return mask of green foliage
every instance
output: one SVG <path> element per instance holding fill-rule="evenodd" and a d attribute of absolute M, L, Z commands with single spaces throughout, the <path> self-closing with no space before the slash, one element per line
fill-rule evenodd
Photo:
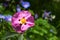
<path fill-rule="evenodd" d="M 45 40 L 51 40 L 52 39 L 52 40 L 56 40 L 54 39 L 57 33 L 57 31 L 56 31 L 55 27 L 50 24 L 49 24 L 47 20 L 44 20 L 45 19 L 39 18 L 39 19 L 35 20 L 35 26 L 34 27 L 28 30 L 28 33 L 27 33 L 29 35 L 30 38 L 34 40 L 36 40 L 36 39 L 39 40 L 41 38 L 41 40 L 44 40 L 45 39 Z M 54 36 L 54 38 L 52 39 L 52 36 Z M 52 29 L 52 31 L 50 31 Z M 35 39 L 35 38 L 37 38 Z M 42 37 L 42 38 L 41 37 Z"/>

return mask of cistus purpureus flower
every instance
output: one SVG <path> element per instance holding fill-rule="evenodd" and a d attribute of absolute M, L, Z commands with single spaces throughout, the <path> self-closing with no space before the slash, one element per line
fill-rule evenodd
<path fill-rule="evenodd" d="M 12 16 L 10 15 L 6 15 L 4 19 L 5 20 L 9 22 L 11 22 L 11 20 Z"/>
<path fill-rule="evenodd" d="M 26 11 L 22 10 L 22 11 L 15 13 L 12 18 L 12 21 L 11 21 L 13 29 L 18 33 L 24 33 L 28 28 L 29 30 L 29 28 L 34 26 L 34 18 L 29 11 Z"/>
<path fill-rule="evenodd" d="M 18 12 L 22 11 L 21 10 L 19 5 L 17 5 L 16 10 Z"/>
<path fill-rule="evenodd" d="M 29 6 L 30 8 L 30 3 L 28 2 L 23 2 L 25 1 L 21 2 L 21 4 L 26 10 Z"/>

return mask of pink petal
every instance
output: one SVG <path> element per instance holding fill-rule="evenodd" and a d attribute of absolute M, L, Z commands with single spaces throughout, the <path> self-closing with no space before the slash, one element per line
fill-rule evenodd
<path fill-rule="evenodd" d="M 31 16 L 26 20 L 29 22 L 30 22 L 34 23 L 34 18 L 35 17 Z"/>
<path fill-rule="evenodd" d="M 30 25 L 26 24 L 27 25 L 22 25 L 21 28 L 21 30 L 26 31 L 29 27 L 30 29 Z"/>
<path fill-rule="evenodd" d="M 25 23 L 32 27 L 32 26 L 36 25 L 35 24 L 31 22 L 27 22 Z"/>
<path fill-rule="evenodd" d="M 13 15 L 14 18 L 18 18 L 19 12 L 18 12 Z"/>
<path fill-rule="evenodd" d="M 18 33 L 23 33 L 25 31 L 21 30 L 21 26 L 23 25 L 19 25 L 15 27 L 12 28 Z"/>
<path fill-rule="evenodd" d="M 19 16 L 20 18 L 20 19 L 24 17 L 27 19 L 28 18 L 31 16 L 31 13 L 27 11 L 21 11 Z"/>
<path fill-rule="evenodd" d="M 12 18 L 12 26 L 16 27 L 16 24 L 20 24 L 19 19 Z"/>
<path fill-rule="evenodd" d="M 21 30 L 25 30 L 24 31 L 28 29 L 33 26 L 34 26 L 34 23 L 30 22 L 27 22 L 27 23 L 21 26 Z"/>

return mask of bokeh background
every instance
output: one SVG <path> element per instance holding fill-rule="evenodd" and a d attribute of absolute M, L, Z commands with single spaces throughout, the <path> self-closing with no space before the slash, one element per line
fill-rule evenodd
<path fill-rule="evenodd" d="M 25 8 L 21 5 L 20 0 L 0 0 L 0 14 L 5 15 L 11 15 L 11 16 L 18 11 L 17 10 L 16 8 L 18 7 L 15 7 L 19 4 L 21 10 L 29 10 L 32 14 L 34 17 L 35 19 L 35 14 L 39 15 L 38 16 L 35 20 L 35 26 L 34 27 L 27 30 L 24 34 L 24 40 L 60 40 L 60 0 L 23 0 L 26 1 L 30 2 L 30 7 L 27 9 L 23 9 Z M 19 40 L 20 38 L 20 34 L 16 33 L 13 29 L 10 22 L 5 20 L 1 18 L 0 19 L 0 40 Z M 53 20 L 51 21 L 47 19 L 48 20 L 44 19 L 43 19 L 42 15 L 44 14 L 44 10 L 47 10 L 51 12 L 51 15 L 55 15 L 55 19 L 51 19 Z M 1 16 L 0 15 L 0 17 L 1 17 Z"/>

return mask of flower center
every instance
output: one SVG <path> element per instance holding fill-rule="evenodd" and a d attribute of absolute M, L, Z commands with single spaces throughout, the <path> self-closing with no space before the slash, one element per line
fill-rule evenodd
<path fill-rule="evenodd" d="M 20 20 L 21 24 L 25 24 L 26 23 L 26 19 L 24 17 Z"/>

